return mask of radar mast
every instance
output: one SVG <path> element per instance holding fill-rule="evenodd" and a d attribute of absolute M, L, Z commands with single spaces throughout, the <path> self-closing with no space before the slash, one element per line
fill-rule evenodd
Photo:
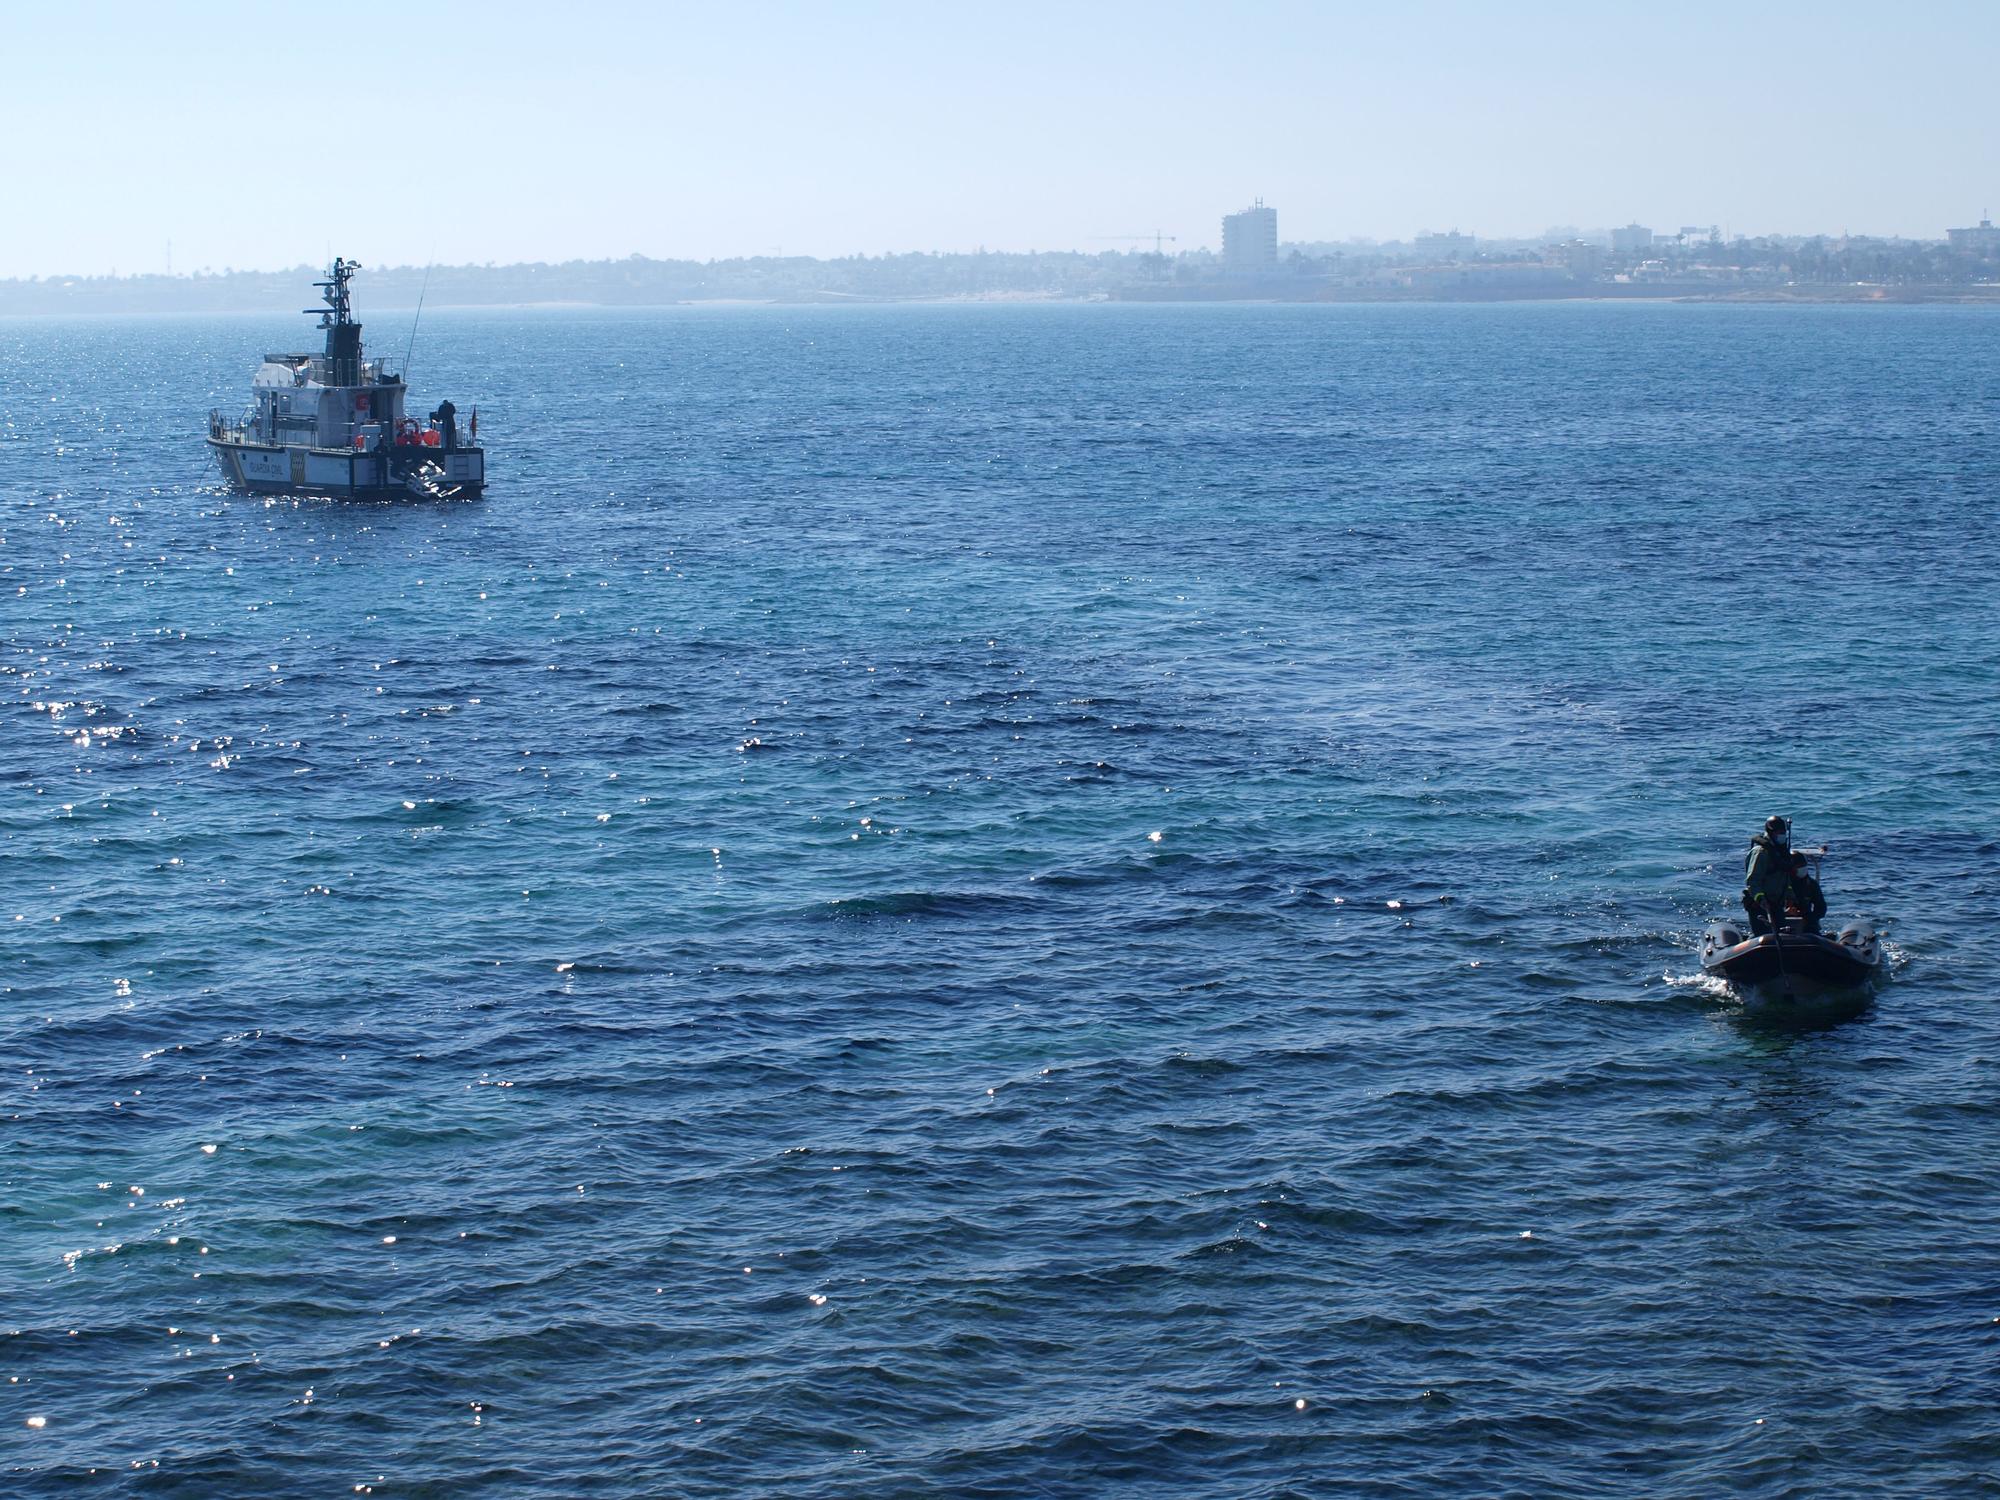
<path fill-rule="evenodd" d="M 305 309 L 307 315 L 319 314 L 321 328 L 351 324 L 350 300 L 348 284 L 353 274 L 361 268 L 359 263 L 336 257 L 332 265 L 328 279 L 313 284 L 322 290 L 325 309 Z"/>
<path fill-rule="evenodd" d="M 336 257 L 326 279 L 313 284 L 322 290 L 325 308 L 304 310 L 309 315 L 319 313 L 319 327 L 325 330 L 325 367 L 321 377 L 326 385 L 341 387 L 358 386 L 361 381 L 361 326 L 352 319 L 348 283 L 360 264 Z"/>

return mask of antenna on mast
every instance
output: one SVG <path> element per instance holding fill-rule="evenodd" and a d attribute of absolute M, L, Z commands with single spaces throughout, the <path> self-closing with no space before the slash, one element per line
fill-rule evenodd
<path fill-rule="evenodd" d="M 414 342 L 421 317 L 421 313 L 427 291 L 428 280 L 434 261 L 427 265 L 425 275 L 420 288 L 420 297 L 414 316 L 402 372 L 402 377 L 406 385 L 413 354 Z"/>
<path fill-rule="evenodd" d="M 308 316 L 318 311 L 321 328 L 345 326 L 351 323 L 348 283 L 354 273 L 361 268 L 359 263 L 335 257 L 327 280 L 313 283 L 322 290 L 326 309 L 305 309 Z"/>

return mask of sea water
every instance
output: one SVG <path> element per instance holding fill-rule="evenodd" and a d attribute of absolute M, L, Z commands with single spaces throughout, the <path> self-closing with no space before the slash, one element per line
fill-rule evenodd
<path fill-rule="evenodd" d="M 201 446 L 209 407 L 238 408 L 257 355 L 312 339 L 292 317 L 0 323 L 0 1465 L 10 1494 L 700 1495 L 1966 1494 L 2000 1466 L 2000 1024 L 1993 1008 L 2000 808 L 2000 317 L 1970 309 L 1677 306 L 1126 307 L 1070 305 L 430 313 L 414 342 L 414 403 L 477 407 L 492 487 L 478 503 L 361 504 L 227 494 Z M 1699 976 L 1697 933 L 1734 909 L 1747 837 L 1774 811 L 1821 844 L 1832 911 L 1886 924 L 1890 971 L 1860 1012 L 1774 1025 Z M 378 348 L 409 336 L 400 313 L 369 316 Z"/>

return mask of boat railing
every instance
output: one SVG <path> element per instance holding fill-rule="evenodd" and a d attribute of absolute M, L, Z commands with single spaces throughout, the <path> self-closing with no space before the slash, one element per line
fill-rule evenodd
<path fill-rule="evenodd" d="M 209 436 L 220 441 L 239 443 L 245 441 L 245 422 L 240 418 L 233 418 L 216 409 L 211 409 L 209 416 Z"/>

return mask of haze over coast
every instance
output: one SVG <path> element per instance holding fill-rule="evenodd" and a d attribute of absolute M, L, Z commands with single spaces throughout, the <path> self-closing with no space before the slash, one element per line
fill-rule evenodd
<path fill-rule="evenodd" d="M 2000 300 L 2000 233 L 1984 222 L 1933 240 L 1816 235 L 1724 238 L 1714 227 L 1656 231 L 1636 224 L 1601 232 L 1559 228 L 1532 239 L 1488 239 L 1454 230 L 1395 241 L 1278 242 L 1245 256 L 1208 249 L 1107 248 L 1024 252 L 926 252 L 848 257 L 755 256 L 706 261 L 644 257 L 547 263 L 366 267 L 365 305 L 374 308 L 572 304 L 614 307 L 713 301 L 833 302 L 1033 299 L 1354 301 L 1423 299 L 1472 300 L 1566 297 L 1728 297 L 1740 300 Z M 285 269 L 114 276 L 61 275 L 0 280 L 0 315 L 270 312 L 286 308 L 324 268 L 302 263 Z"/>
<path fill-rule="evenodd" d="M 882 3 L 719 10 L 440 4 L 398 23 L 390 46 L 412 66 L 333 67 L 353 17 L 218 1 L 201 7 L 32 8 L 10 16 L 0 111 L 12 143 L 0 278 L 322 265 L 338 252 L 371 267 L 604 263 L 637 250 L 667 262 L 841 257 L 937 247 L 1003 252 L 1149 250 L 1156 228 L 1180 251 L 1216 242 L 1217 218 L 1259 196 L 1279 207 L 1288 243 L 1387 240 L 1454 225 L 1500 241 L 1532 239 L 1548 224 L 1715 223 L 1737 233 L 1935 237 L 2000 202 L 2000 161 L 1989 78 L 2000 26 L 1992 7 L 1932 2 L 1882 16 L 1863 7 L 1684 3 L 1665 18 L 1562 2 L 1509 10 L 1434 1 L 1386 10 L 1266 1 L 1227 8 L 1111 0 L 1081 8 L 1023 0 L 998 27 L 986 13 Z M 299 146 L 296 157 L 264 146 L 274 133 Z"/>

